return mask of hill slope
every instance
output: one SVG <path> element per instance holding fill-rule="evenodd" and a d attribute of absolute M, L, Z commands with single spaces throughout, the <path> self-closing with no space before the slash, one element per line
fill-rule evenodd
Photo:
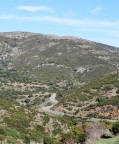
<path fill-rule="evenodd" d="M 119 119 L 119 74 L 113 74 L 101 78 L 91 82 L 90 83 L 85 85 L 80 88 L 77 88 L 71 89 L 67 91 L 61 92 L 59 98 L 59 104 L 54 108 L 58 110 L 67 112 L 72 113 L 76 116 L 76 115 L 80 117 L 89 117 L 112 119 Z"/>
<path fill-rule="evenodd" d="M 118 71 L 119 67 L 118 62 L 119 64 L 119 50 L 116 48 L 102 44 L 93 42 L 86 40 L 78 38 L 68 37 L 60 37 L 56 36 L 39 34 L 22 32 L 10 32 L 8 33 L 0 33 L 0 65 L 9 69 L 12 69 L 20 71 L 25 71 L 29 77 L 41 80 L 46 82 L 48 81 L 52 81 L 56 83 L 63 82 L 64 80 L 71 81 L 74 85 L 84 82 L 88 82 L 101 76 L 105 74 L 112 73 Z"/>

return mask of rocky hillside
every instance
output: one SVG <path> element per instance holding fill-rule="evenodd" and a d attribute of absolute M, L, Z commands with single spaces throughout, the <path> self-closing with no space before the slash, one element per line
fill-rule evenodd
<path fill-rule="evenodd" d="M 0 33 L 0 65 L 8 69 L 12 70 L 25 71 L 30 78 L 37 79 L 41 81 L 47 82 L 51 81 L 57 83 L 62 82 L 63 84 L 65 80 L 71 82 L 75 85 L 77 85 L 84 82 L 88 82 L 101 76 L 110 73 L 116 73 L 119 69 L 119 50 L 116 48 L 102 44 L 86 40 L 80 38 L 70 37 L 61 37 L 50 35 L 37 34 L 33 33 L 19 32 L 10 32 L 8 33 Z"/>

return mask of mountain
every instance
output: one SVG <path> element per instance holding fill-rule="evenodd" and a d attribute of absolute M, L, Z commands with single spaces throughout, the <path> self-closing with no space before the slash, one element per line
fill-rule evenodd
<path fill-rule="evenodd" d="M 20 71 L 25 71 L 29 77 L 35 79 L 40 79 L 38 81 L 60 83 L 58 82 L 71 81 L 75 85 L 80 85 L 80 83 L 90 82 L 92 80 L 100 77 L 106 74 L 118 72 L 119 68 L 119 49 L 114 47 L 94 42 L 74 37 L 62 37 L 51 35 L 46 35 L 33 33 L 19 32 L 9 32 L 7 33 L 0 33 L 0 65 L 8 69 Z"/>

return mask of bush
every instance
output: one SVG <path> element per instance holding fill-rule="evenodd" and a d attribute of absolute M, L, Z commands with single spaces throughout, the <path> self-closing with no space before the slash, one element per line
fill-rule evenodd
<path fill-rule="evenodd" d="M 116 93 L 119 94 L 119 90 L 117 90 Z"/>
<path fill-rule="evenodd" d="M 55 136 L 62 133 L 62 130 L 59 128 L 57 128 L 53 130 L 53 133 Z"/>
<path fill-rule="evenodd" d="M 114 123 L 112 127 L 112 130 L 114 134 L 119 134 L 119 121 L 118 121 Z"/>
<path fill-rule="evenodd" d="M 24 141 L 25 144 L 30 144 L 30 140 L 28 136 L 25 136 Z"/>
<path fill-rule="evenodd" d="M 0 134 L 0 142 L 5 140 L 5 136 Z"/>
<path fill-rule="evenodd" d="M 43 126 L 39 125 L 37 125 L 36 128 L 36 130 L 41 132 L 44 133 L 45 132 L 45 128 Z"/>
<path fill-rule="evenodd" d="M 73 126 L 71 130 L 69 131 L 71 132 L 66 133 L 61 136 L 61 141 L 63 144 L 76 143 L 84 143 L 86 138 L 86 135 L 84 130 L 82 126 Z"/>
<path fill-rule="evenodd" d="M 45 125 L 49 122 L 50 118 L 47 114 L 45 114 L 43 120 L 43 125 Z"/>
<path fill-rule="evenodd" d="M 108 98 L 102 97 L 98 98 L 97 97 L 98 106 L 101 106 L 108 105 L 109 101 Z"/>
<path fill-rule="evenodd" d="M 109 85 L 107 85 L 103 87 L 103 90 L 106 91 L 112 90 L 112 87 Z"/>
<path fill-rule="evenodd" d="M 53 141 L 55 141 L 51 138 L 47 136 L 48 137 L 45 136 L 43 140 L 43 143 L 46 144 L 53 144 Z"/>

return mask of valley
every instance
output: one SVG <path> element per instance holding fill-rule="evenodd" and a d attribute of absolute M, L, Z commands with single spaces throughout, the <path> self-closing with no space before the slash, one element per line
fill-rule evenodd
<path fill-rule="evenodd" d="M 103 138 L 109 139 L 115 142 L 118 140 L 118 129 L 119 111 L 119 50 L 118 48 L 74 37 L 64 37 L 34 33 L 22 32 L 7 32 L 5 33 L 0 33 L 0 143 L 3 144 L 78 144 L 76 143 L 85 144 L 95 144 L 103 142 Z M 104 140 L 104 144 L 109 140 Z M 94 138 L 92 135 L 96 133 Z"/>

